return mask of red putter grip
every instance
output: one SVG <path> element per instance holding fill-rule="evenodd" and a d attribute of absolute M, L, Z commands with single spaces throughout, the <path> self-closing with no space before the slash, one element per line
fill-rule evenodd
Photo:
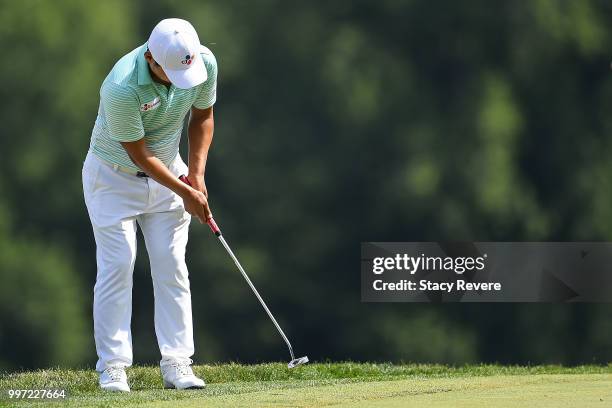
<path fill-rule="evenodd" d="M 213 218 L 211 217 L 206 221 L 209 226 L 211 230 L 217 237 L 221 235 L 221 233 L 220 229 L 217 225 Z M 180 177 L 179 175 L 179 180 L 190 186 L 192 186 L 192 185 L 189 180 L 185 175 L 181 175 Z"/>
<path fill-rule="evenodd" d="M 212 217 L 207 220 L 207 224 L 208 224 L 211 230 L 217 237 L 221 236 L 221 232 L 214 219 Z"/>
<path fill-rule="evenodd" d="M 179 180 L 190 186 L 192 186 L 192 185 L 189 180 L 185 175 L 181 175 L 180 177 L 179 175 Z"/>

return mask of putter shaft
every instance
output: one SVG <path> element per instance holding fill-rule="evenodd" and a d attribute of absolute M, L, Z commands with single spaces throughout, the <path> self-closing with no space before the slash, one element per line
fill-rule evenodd
<path fill-rule="evenodd" d="M 217 236 L 221 243 L 236 265 L 251 289 L 270 318 L 288 347 L 291 358 L 291 362 L 289 364 L 289 368 L 308 362 L 308 357 L 303 357 L 299 359 L 300 361 L 294 364 L 296 361 L 291 343 L 286 336 L 278 323 L 270 311 L 262 298 L 241 265 L 222 235 L 221 231 L 212 217 L 211 217 L 205 221 L 213 233 Z M 191 183 L 185 175 L 180 175 L 179 179 L 186 184 L 191 186 Z"/>
<path fill-rule="evenodd" d="M 236 265 L 253 292 L 268 315 L 272 321 L 281 336 L 287 345 L 291 356 L 291 360 L 295 360 L 293 349 L 288 339 L 267 306 L 248 276 L 224 238 L 220 233 L 218 235 L 215 233 L 226 250 Z"/>

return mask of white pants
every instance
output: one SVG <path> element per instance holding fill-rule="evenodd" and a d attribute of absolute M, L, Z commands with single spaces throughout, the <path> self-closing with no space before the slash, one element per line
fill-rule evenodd
<path fill-rule="evenodd" d="M 143 233 L 149 257 L 154 290 L 155 328 L 157 339 L 163 362 L 169 360 L 190 358 L 194 352 L 190 287 L 185 259 L 185 250 L 188 238 L 188 229 L 191 217 L 184 209 L 182 199 L 169 189 L 150 178 L 139 178 L 116 169 L 90 152 L 87 156 L 82 171 L 84 196 L 94 233 L 97 249 L 97 273 L 93 304 L 94 334 L 98 359 L 95 369 L 100 372 L 109 366 L 120 365 L 126 367 L 131 365 L 133 360 L 131 331 L 130 327 L 132 304 L 132 277 L 136 253 L 136 231 L 138 222 Z M 178 155 L 176 160 L 168 167 L 177 176 L 187 173 L 187 166 Z"/>

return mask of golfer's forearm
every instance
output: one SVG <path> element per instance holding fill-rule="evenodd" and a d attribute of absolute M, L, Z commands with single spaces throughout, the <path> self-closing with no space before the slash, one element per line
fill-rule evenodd
<path fill-rule="evenodd" d="M 188 162 L 189 172 L 190 175 L 199 175 L 204 176 L 208 152 L 212 143 L 214 130 L 214 120 L 211 109 L 209 116 L 203 117 L 191 117 L 188 128 L 189 150 L 189 158 Z"/>
<path fill-rule="evenodd" d="M 135 142 L 129 143 L 122 143 L 128 154 L 137 166 L 151 178 L 170 189 L 183 198 L 184 195 L 189 193 L 191 188 L 180 181 L 167 167 L 163 162 L 153 155 L 143 143 Z"/>

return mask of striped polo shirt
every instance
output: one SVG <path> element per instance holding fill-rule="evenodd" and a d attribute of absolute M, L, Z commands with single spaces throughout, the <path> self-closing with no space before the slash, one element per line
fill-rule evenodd
<path fill-rule="evenodd" d="M 100 90 L 100 103 L 97 118 L 92 132 L 90 151 L 106 162 L 130 168 L 135 171 L 140 170 L 131 160 L 120 142 L 136 141 L 144 137 L 147 146 L 153 154 L 168 166 L 177 155 L 185 116 L 192 106 L 199 109 L 204 109 L 213 105 L 216 100 L 217 66 L 215 57 L 208 48 L 201 46 L 200 54 L 204 61 L 208 76 L 205 82 L 189 89 L 181 89 L 172 85 L 168 87 L 152 80 L 144 54 L 147 49 L 146 43 L 121 58 L 115 65 L 104 81 Z"/>

